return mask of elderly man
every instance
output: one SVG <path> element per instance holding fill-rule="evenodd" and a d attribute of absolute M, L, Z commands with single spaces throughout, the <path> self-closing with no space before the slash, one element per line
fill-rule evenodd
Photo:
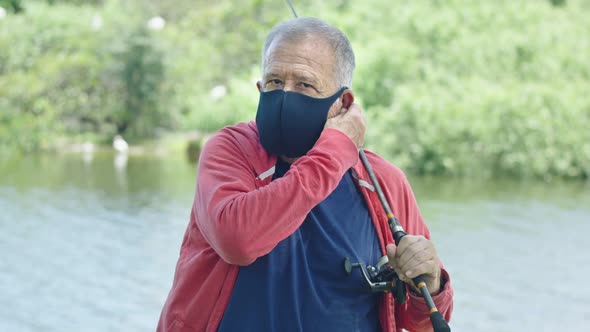
<path fill-rule="evenodd" d="M 159 321 L 158 331 L 381 331 L 425 331 L 431 329 L 426 303 L 410 286 L 404 304 L 396 303 L 390 293 L 370 293 L 358 270 L 349 276 L 342 267 L 343 257 L 373 264 L 386 253 L 392 265 L 404 281 L 425 273 L 427 285 L 440 312 L 449 321 L 452 309 L 453 295 L 448 274 L 442 267 L 407 180 L 400 170 L 375 154 L 367 152 L 388 200 L 408 235 L 395 248 L 382 208 L 359 158 L 365 131 L 365 120 L 350 88 L 355 62 L 349 40 L 338 29 L 318 19 L 298 18 L 279 23 L 267 37 L 262 54 L 262 80 L 257 83 L 260 97 L 256 121 L 223 128 L 208 141 L 202 152 L 198 169 L 196 193 L 189 223 L 182 244 L 173 284 Z"/>

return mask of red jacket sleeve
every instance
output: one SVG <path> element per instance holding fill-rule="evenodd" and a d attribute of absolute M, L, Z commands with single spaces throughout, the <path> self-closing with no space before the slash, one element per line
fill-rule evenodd
<path fill-rule="evenodd" d="M 203 149 L 199 163 L 194 209 L 198 226 L 206 240 L 222 259 L 231 264 L 248 265 L 252 263 L 259 257 L 268 253 L 281 241 L 290 235 L 301 225 L 309 211 L 331 193 L 336 187 L 345 172 L 358 161 L 358 151 L 354 143 L 346 135 L 334 129 L 325 129 L 312 150 L 292 164 L 290 170 L 282 177 L 258 189 L 253 168 L 240 148 L 240 142 L 228 132 L 223 130 L 211 138 Z"/>

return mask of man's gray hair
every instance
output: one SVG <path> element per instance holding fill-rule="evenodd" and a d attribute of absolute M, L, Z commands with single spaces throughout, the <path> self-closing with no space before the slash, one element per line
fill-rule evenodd
<path fill-rule="evenodd" d="M 320 37 L 330 45 L 334 53 L 335 59 L 335 77 L 337 85 L 351 87 L 355 62 L 355 57 L 350 42 L 344 33 L 335 27 L 320 19 L 308 17 L 298 17 L 282 22 L 276 25 L 270 32 L 265 42 L 262 53 L 262 70 L 264 73 L 267 54 L 268 49 L 275 40 L 282 42 L 298 42 L 310 37 Z"/>

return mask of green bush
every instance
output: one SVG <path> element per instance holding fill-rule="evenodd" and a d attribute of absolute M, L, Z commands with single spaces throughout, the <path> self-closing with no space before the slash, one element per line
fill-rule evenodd
<path fill-rule="evenodd" d="M 398 89 L 394 106 L 369 109 L 369 146 L 381 152 L 404 168 L 420 174 L 444 174 L 466 176 L 485 176 L 508 175 L 545 178 L 554 176 L 577 177 L 587 177 L 590 172 L 590 118 L 590 97 L 581 98 L 583 91 L 588 91 L 590 84 L 581 85 L 564 92 L 539 84 L 511 84 L 501 85 L 479 80 L 470 80 L 453 86 L 436 88 L 427 84 L 416 84 Z"/>
<path fill-rule="evenodd" d="M 161 54 L 145 27 L 130 18 L 117 13 L 117 8 L 105 6 L 99 14 L 106 14 L 101 28 L 93 28 L 91 24 L 97 12 L 96 8 L 88 6 L 56 5 L 50 6 L 42 2 L 30 2 L 21 15 L 12 15 L 5 19 L 0 30 L 0 105 L 3 116 L 3 133 L 16 132 L 26 133 L 28 128 L 43 128 L 26 139 L 17 139 L 0 134 L 0 146 L 11 146 L 25 151 L 36 150 L 53 145 L 62 137 L 85 137 L 89 135 L 100 141 L 110 139 L 116 132 L 139 138 L 149 136 L 160 123 L 166 123 L 166 118 L 160 108 L 159 99 L 160 87 L 164 79 L 164 71 Z"/>
<path fill-rule="evenodd" d="M 400 14 L 387 27 L 359 46 L 364 56 L 369 56 L 369 63 L 358 72 L 357 89 L 364 100 L 370 120 L 368 144 L 404 168 L 422 174 L 441 174 L 465 176 L 487 176 L 506 175 L 547 178 L 558 176 L 588 179 L 590 171 L 590 97 L 586 91 L 590 91 L 590 36 L 584 32 L 590 30 L 590 22 L 586 18 L 590 10 L 585 2 L 568 3 L 567 7 L 553 8 L 550 3 L 528 2 L 476 2 L 454 1 L 445 5 L 413 6 L 391 4 L 393 12 Z M 392 42 L 387 53 L 386 33 Z"/>

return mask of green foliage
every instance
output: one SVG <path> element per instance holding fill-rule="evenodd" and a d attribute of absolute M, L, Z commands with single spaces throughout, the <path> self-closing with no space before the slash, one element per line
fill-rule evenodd
<path fill-rule="evenodd" d="M 368 144 L 402 167 L 420 174 L 441 174 L 463 176 L 488 176 L 505 175 L 546 178 L 557 176 L 588 179 L 590 173 L 590 96 L 585 91 L 590 91 L 590 63 L 586 55 L 590 53 L 589 21 L 585 19 L 590 10 L 581 2 L 557 9 L 534 2 L 499 3 L 454 1 L 436 8 L 436 14 L 429 13 L 427 6 L 395 6 L 390 10 L 400 15 L 382 31 L 377 29 L 372 38 L 357 46 L 369 60 L 357 77 L 357 90 L 364 100 L 370 118 Z M 387 53 L 386 37 L 392 42 Z"/>
<path fill-rule="evenodd" d="M 149 136 L 156 125 L 164 121 L 164 116 L 159 111 L 158 104 L 160 87 L 164 74 L 164 70 L 159 52 L 153 48 L 148 34 L 145 29 L 141 29 L 131 34 L 126 41 L 127 46 L 119 56 L 121 60 L 123 89 L 127 92 L 124 97 L 124 104 L 126 112 L 121 112 L 117 124 L 119 133 L 131 132 L 132 136 L 141 137 Z"/>
<path fill-rule="evenodd" d="M 0 23 L 7 25 L 0 32 L 0 94 L 3 123 L 0 133 L 0 146 L 17 148 L 24 151 L 29 151 L 54 146 L 61 137 L 95 137 L 99 140 L 109 140 L 116 133 L 128 134 L 131 138 L 149 137 L 158 125 L 167 121 L 159 105 L 159 92 L 164 76 L 162 56 L 145 27 L 131 17 L 118 14 L 116 6 L 102 8 L 103 19 L 100 27 L 93 27 L 91 23 L 99 17 L 95 8 L 86 6 L 79 7 L 58 4 L 48 7 L 43 3 L 29 3 L 25 14 L 11 17 Z M 9 133 L 19 132 L 27 138 L 17 139 Z M 23 134 L 29 132 L 31 128 L 37 128 L 34 134 Z"/>
<path fill-rule="evenodd" d="M 566 4 L 566 0 L 550 0 L 550 2 L 552 5 L 558 7 L 567 5 Z"/>
<path fill-rule="evenodd" d="M 20 13 L 25 10 L 24 9 L 23 5 L 21 0 L 0 0 L 0 7 L 2 7 L 8 9 L 8 11 L 16 14 Z"/>
<path fill-rule="evenodd" d="M 341 28 L 350 38 L 358 58 L 353 88 L 368 117 L 367 145 L 406 170 L 422 174 L 440 174 L 458 176 L 495 176 L 588 178 L 590 174 L 590 29 L 590 4 L 586 1 L 516 1 L 420 0 L 411 2 L 334 0 L 322 1 L 294 1 L 299 15 L 321 17 Z M 117 132 L 133 139 L 150 138 L 162 130 L 189 130 L 212 131 L 226 125 L 254 118 L 259 95 L 254 84 L 259 78 L 260 49 L 270 27 L 292 15 L 285 1 L 245 0 L 238 6 L 232 1 L 97 0 L 93 1 L 38 1 L 17 2 L 25 9 L 18 15 L 8 14 L 0 23 L 0 150 L 12 148 L 28 151 L 55 146 L 62 137 L 108 141 Z M 153 16 L 163 16 L 166 26 L 160 31 L 146 28 L 146 22 Z M 226 91 L 216 97 L 212 91 Z"/>

